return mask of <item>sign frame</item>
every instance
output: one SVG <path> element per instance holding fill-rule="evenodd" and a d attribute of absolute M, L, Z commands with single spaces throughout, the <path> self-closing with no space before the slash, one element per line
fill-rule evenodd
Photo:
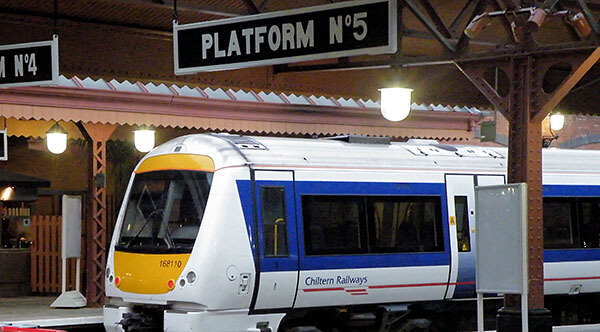
<path fill-rule="evenodd" d="M 6 127 L 5 129 L 0 130 L 0 137 L 2 140 L 2 148 L 4 152 L 3 155 L 1 152 L 0 155 L 0 161 L 8 161 L 8 145 L 7 143 L 8 139 L 8 135 Z"/>
<path fill-rule="evenodd" d="M 51 47 L 51 67 L 52 79 L 48 80 L 34 81 L 21 82 L 13 83 L 0 83 L 0 88 L 7 87 L 15 87 L 36 86 L 59 85 L 59 58 L 58 39 L 58 35 L 54 34 L 52 40 L 46 41 L 24 43 L 5 45 L 0 46 L 0 51 L 7 50 L 22 49 L 27 48 L 49 46 Z"/>
<path fill-rule="evenodd" d="M 477 320 L 478 332 L 484 332 L 484 316 L 483 299 L 484 293 L 521 294 L 521 324 L 523 332 L 528 331 L 528 263 L 528 188 L 526 183 L 511 183 L 503 185 L 476 186 L 475 191 L 477 224 L 476 265 Z M 518 270 L 514 278 L 506 277 L 506 271 L 513 271 Z M 503 266 L 495 266 L 500 259 Z"/>
<path fill-rule="evenodd" d="M 397 37 L 398 30 L 397 23 L 397 0 L 359 0 L 353 1 L 341 2 L 319 6 L 306 7 L 297 9 L 230 18 L 219 20 L 186 24 L 180 25 L 175 19 L 173 22 L 173 39 L 174 71 L 175 75 L 182 75 L 213 71 L 238 69 L 269 65 L 274 65 L 295 62 L 318 60 L 361 55 L 392 54 L 397 51 L 398 38 Z M 285 57 L 272 59 L 258 60 L 212 65 L 181 68 L 179 62 L 179 44 L 178 31 L 201 28 L 225 25 L 234 23 L 247 22 L 299 14 L 313 13 L 327 10 L 353 7 L 377 3 L 387 3 L 388 7 L 388 38 L 387 45 L 346 50 Z"/>

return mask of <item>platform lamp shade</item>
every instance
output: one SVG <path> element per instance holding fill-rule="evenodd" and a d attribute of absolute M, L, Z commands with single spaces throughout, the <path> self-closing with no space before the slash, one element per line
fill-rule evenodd
<path fill-rule="evenodd" d="M 148 152 L 154 148 L 155 144 L 155 131 L 145 128 L 143 129 L 139 129 L 134 131 L 134 144 L 136 149 L 141 152 Z"/>
<path fill-rule="evenodd" d="M 564 115 L 563 115 L 559 113 L 552 113 L 550 117 L 550 127 L 553 131 L 557 131 L 562 129 L 564 126 L 565 119 Z"/>
<path fill-rule="evenodd" d="M 411 97 L 412 89 L 396 87 L 380 89 L 381 97 L 380 103 L 381 107 L 381 112 L 384 118 L 390 121 L 403 121 L 409 114 L 411 106 Z"/>
<path fill-rule="evenodd" d="M 67 145 L 67 132 L 56 122 L 46 133 L 46 139 L 47 147 L 50 152 L 54 154 L 59 154 L 63 153 L 66 149 Z"/>

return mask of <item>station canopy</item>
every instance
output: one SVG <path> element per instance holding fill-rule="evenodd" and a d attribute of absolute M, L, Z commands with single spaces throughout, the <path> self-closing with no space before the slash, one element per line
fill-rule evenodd
<path fill-rule="evenodd" d="M 173 0 L 2 0 L 0 4 L 0 45 L 48 40 L 57 32 L 60 46 L 60 75 L 100 79 L 152 83 L 181 84 L 251 90 L 378 100 L 378 89 L 399 80 L 414 90 L 413 99 L 417 104 L 469 105 L 488 110 L 492 106 L 463 75 L 453 63 L 497 59 L 503 56 L 555 50 L 557 58 L 569 50 L 575 52 L 590 52 L 599 45 L 597 20 L 600 16 L 600 2 L 596 0 L 576 1 L 563 0 L 531 1 L 503 0 L 399 0 L 398 50 L 395 54 L 363 55 L 306 62 L 176 76 L 173 67 L 173 18 L 181 24 L 201 22 L 344 2 L 336 0 L 177 0 L 176 12 Z M 572 90 L 559 106 L 563 112 L 596 114 L 600 99 L 596 91 L 600 84 L 600 68 L 596 64 Z M 524 51 L 510 27 L 529 21 L 532 6 L 545 7 L 547 14 L 536 29 L 534 46 Z M 465 28 L 478 14 L 491 13 L 489 24 L 469 39 L 464 33 Z M 545 79 L 545 86 L 557 85 L 565 77 L 566 65 L 553 67 Z M 575 26 L 574 16 L 578 14 L 586 18 L 592 32 L 584 36 Z M 505 83 L 502 76 L 492 73 L 490 80 L 497 87 Z"/>

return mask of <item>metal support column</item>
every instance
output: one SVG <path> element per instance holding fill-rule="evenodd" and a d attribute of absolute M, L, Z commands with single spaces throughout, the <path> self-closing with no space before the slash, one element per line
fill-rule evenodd
<path fill-rule="evenodd" d="M 509 128 L 508 169 L 508 183 L 527 183 L 528 191 L 528 287 L 529 323 L 530 331 L 552 331 L 552 316 L 548 310 L 544 309 L 543 276 L 543 218 L 542 189 L 542 142 L 541 121 L 532 121 L 533 106 L 538 106 L 537 99 L 542 90 L 536 88 L 535 80 L 537 76 L 538 65 L 533 57 L 512 60 L 512 79 L 510 92 L 511 106 L 508 112 Z M 505 308 L 500 310 L 497 323 L 498 332 L 516 331 L 520 330 L 520 295 L 505 295 Z"/>
<path fill-rule="evenodd" d="M 107 234 L 107 211 L 106 180 L 106 168 L 107 164 L 106 147 L 106 143 L 114 130 L 117 126 L 112 125 L 96 124 L 86 123 L 84 124 L 78 124 L 81 130 L 87 137 L 88 142 L 91 146 L 90 156 L 91 160 L 90 174 L 89 178 L 90 206 L 91 222 L 88 226 L 87 237 L 88 246 L 87 251 L 87 289 L 86 296 L 88 305 L 102 305 L 104 298 L 104 274 L 106 263 L 108 237 Z"/>

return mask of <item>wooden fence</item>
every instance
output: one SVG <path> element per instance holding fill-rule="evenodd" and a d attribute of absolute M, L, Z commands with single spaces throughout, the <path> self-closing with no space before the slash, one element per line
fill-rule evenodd
<path fill-rule="evenodd" d="M 62 220 L 61 216 L 32 216 L 31 220 L 32 224 L 31 271 L 31 287 L 33 292 L 40 293 L 59 293 L 61 290 L 61 273 L 62 269 L 61 252 L 61 230 Z M 67 263 L 67 289 L 75 289 L 75 267 L 76 263 L 75 259 L 69 259 Z M 85 266 L 82 261 L 82 267 Z"/>

